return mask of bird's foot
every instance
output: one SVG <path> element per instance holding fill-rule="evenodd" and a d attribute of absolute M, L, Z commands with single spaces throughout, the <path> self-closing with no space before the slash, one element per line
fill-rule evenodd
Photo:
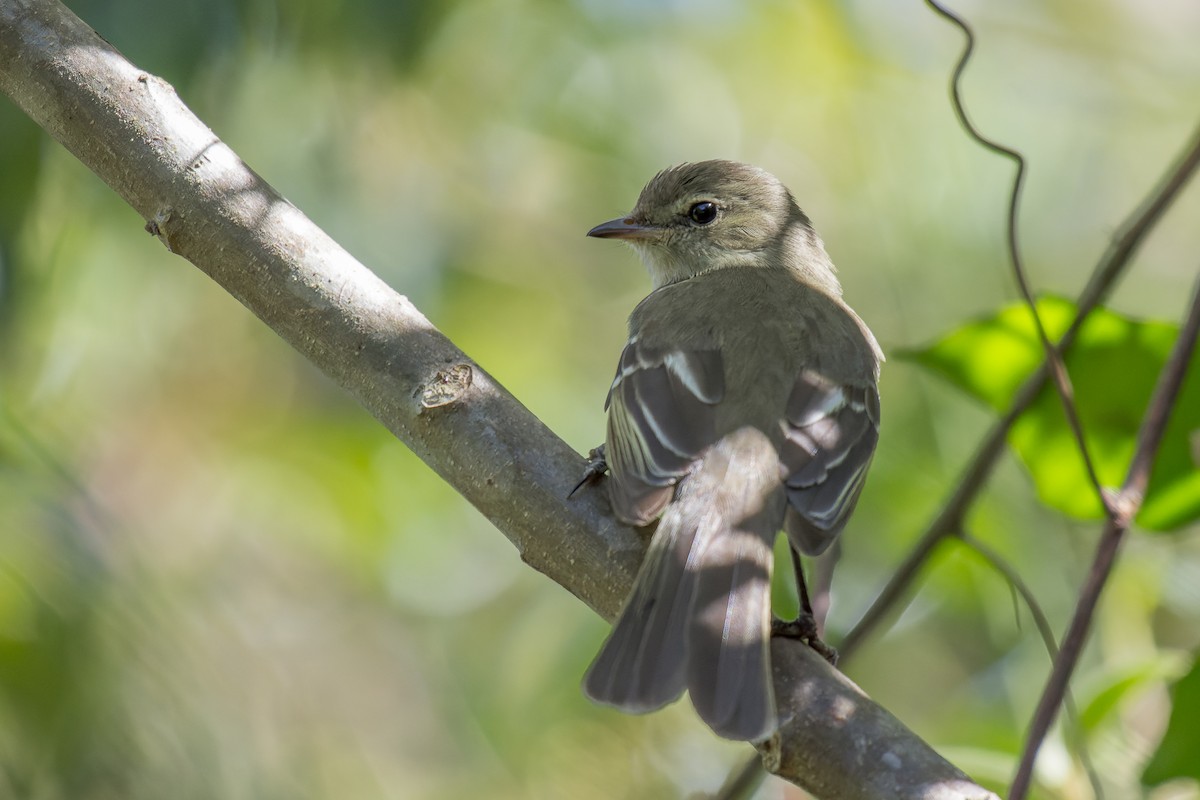
<path fill-rule="evenodd" d="M 605 455 L 605 445 L 601 444 L 589 452 L 587 459 L 583 476 L 568 495 L 568 500 L 572 497 L 584 486 L 595 482 L 608 471 L 608 467 Z"/>
<path fill-rule="evenodd" d="M 802 612 L 796 619 L 787 621 L 773 618 L 771 635 L 799 640 L 807 645 L 833 666 L 837 666 L 838 656 L 837 650 L 820 639 L 819 633 L 815 620 L 811 614 Z"/>

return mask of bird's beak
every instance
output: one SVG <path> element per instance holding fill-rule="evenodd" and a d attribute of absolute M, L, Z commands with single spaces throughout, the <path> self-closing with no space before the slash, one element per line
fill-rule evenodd
<path fill-rule="evenodd" d="M 638 223 L 632 218 L 627 217 L 607 221 L 593 228 L 586 235 L 590 237 L 601 238 L 614 238 L 626 240 L 644 240 L 657 238 L 661 232 L 660 228 L 653 226 Z"/>

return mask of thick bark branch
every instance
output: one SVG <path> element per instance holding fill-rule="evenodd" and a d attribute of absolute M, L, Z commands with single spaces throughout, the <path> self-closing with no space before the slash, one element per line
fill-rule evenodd
<path fill-rule="evenodd" d="M 345 389 L 487 517 L 515 544 L 523 559 L 611 620 L 631 585 L 645 547 L 641 536 L 615 521 L 597 491 L 585 491 L 569 502 L 566 497 L 585 462 L 436 329 L 412 304 L 367 270 L 262 180 L 189 111 L 167 83 L 136 68 L 69 11 L 53 0 L 3 0 L 0 4 L 0 88 L 35 121 L 119 193 L 169 249 L 194 263 Z M 823 798 L 992 798 L 807 648 L 790 641 L 776 641 L 773 651 L 783 727 L 777 741 L 764 748 L 769 767 Z"/>

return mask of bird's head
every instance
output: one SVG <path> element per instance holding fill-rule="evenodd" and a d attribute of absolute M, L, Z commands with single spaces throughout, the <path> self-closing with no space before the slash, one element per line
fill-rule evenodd
<path fill-rule="evenodd" d="M 840 294 L 833 267 L 807 216 L 800 210 L 787 188 L 772 175 L 756 167 L 732 161 L 712 160 L 678 165 L 661 171 L 645 187 L 629 215 L 606 222 L 587 232 L 590 237 L 621 239 L 634 247 L 641 256 L 656 287 L 674 283 L 714 269 L 738 267 L 794 268 L 809 275 L 809 281 L 835 294 Z"/>

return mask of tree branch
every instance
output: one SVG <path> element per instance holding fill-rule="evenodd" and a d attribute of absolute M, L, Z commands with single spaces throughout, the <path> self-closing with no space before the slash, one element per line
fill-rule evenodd
<path fill-rule="evenodd" d="M 4 0 L 0 5 L 0 90 L 117 192 L 147 221 L 146 228 L 171 250 L 195 264 L 340 385 L 497 526 L 516 545 L 522 559 L 569 590 L 604 617 L 613 618 L 630 588 L 646 546 L 640 535 L 617 523 L 597 491 L 586 491 L 568 503 L 567 496 L 585 462 L 441 333 L 407 300 L 362 266 L 251 170 L 185 107 L 169 84 L 136 68 L 62 5 L 52 0 Z M 782 729 L 762 750 L 773 771 L 825 798 L 986 798 L 995 796 L 974 784 L 804 645 L 781 639 L 773 644 L 773 658 Z"/>

